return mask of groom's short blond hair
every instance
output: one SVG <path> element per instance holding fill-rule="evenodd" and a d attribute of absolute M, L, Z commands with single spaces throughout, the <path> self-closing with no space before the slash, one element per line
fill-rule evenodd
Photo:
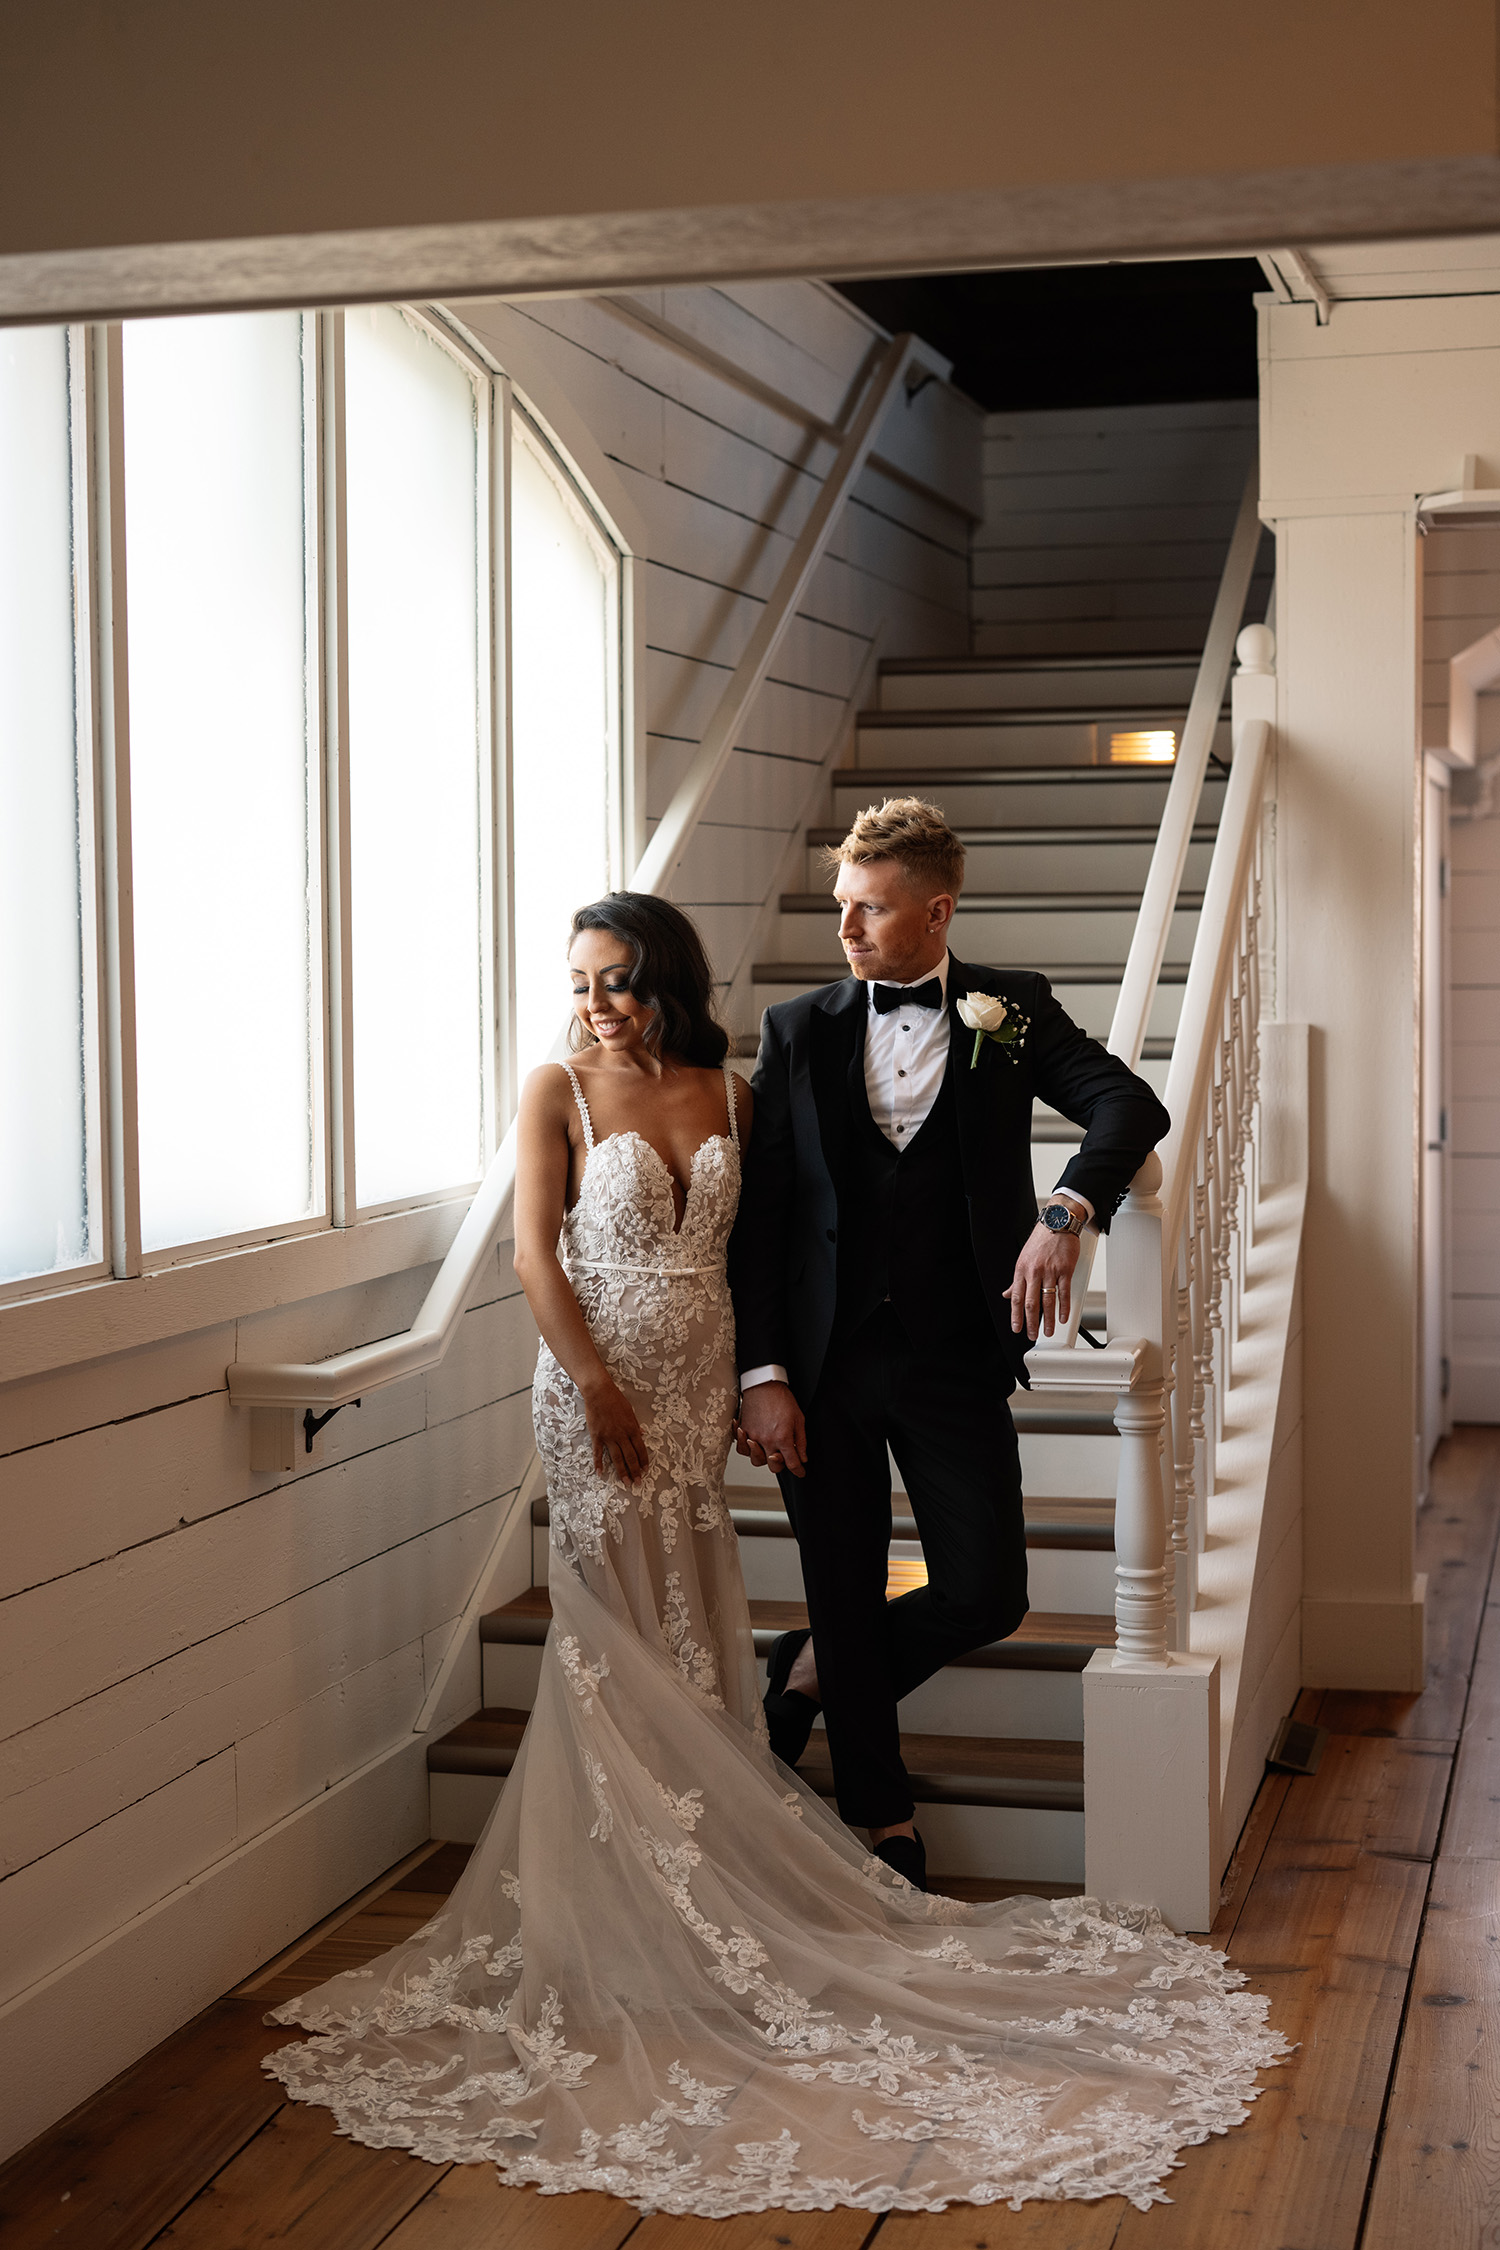
<path fill-rule="evenodd" d="M 841 845 L 825 847 L 824 858 L 830 872 L 836 875 L 839 867 L 888 860 L 900 865 L 914 889 L 933 895 L 945 892 L 957 898 L 963 889 L 966 850 L 938 808 L 918 797 L 898 797 L 859 811 Z"/>

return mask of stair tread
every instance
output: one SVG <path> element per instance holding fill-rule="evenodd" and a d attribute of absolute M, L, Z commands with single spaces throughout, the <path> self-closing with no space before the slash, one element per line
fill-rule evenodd
<path fill-rule="evenodd" d="M 1009 845 L 1068 846 L 1082 844 L 1154 846 L 1160 830 L 1154 825 L 1141 823 L 1073 827 L 1059 824 L 1020 824 L 985 826 L 956 825 L 953 832 L 966 847 Z M 805 832 L 808 845 L 838 847 L 847 832 L 842 826 L 812 827 Z M 1213 843 L 1217 834 L 1216 826 L 1200 823 L 1193 828 L 1191 841 L 1198 844 Z"/>
<path fill-rule="evenodd" d="M 988 672 L 1003 676 L 1036 672 L 1143 670 L 1178 665 L 1197 673 L 1202 660 L 1202 648 L 1170 649 L 1155 653 L 1127 653 L 1041 654 L 1033 656 L 939 655 L 881 659 L 878 668 L 881 676 L 902 676 L 951 673 L 970 676 Z"/>
<path fill-rule="evenodd" d="M 1077 1740 L 962 1736 L 902 1733 L 902 1756 L 919 1798 L 929 1802 L 952 1796 L 972 1801 L 976 1785 L 1018 1784 L 1022 1794 L 1044 1791 L 1044 1803 L 1071 1810 L 1070 1799 L 1082 1804 L 1083 1744 Z M 512 1764 L 531 1714 L 515 1708 L 487 1707 L 453 1727 L 429 1746 L 427 1761 L 430 1771 L 504 1775 Z M 824 1736 L 816 1732 L 797 1770 L 820 1791 L 831 1785 L 832 1773 Z"/>
<path fill-rule="evenodd" d="M 838 964 L 831 960 L 807 962 L 774 960 L 753 963 L 751 974 L 753 984 L 786 983 L 824 985 L 847 981 L 838 972 Z M 1038 973 L 1046 975 L 1052 984 L 1118 984 L 1124 976 L 1124 963 L 1073 962 L 1012 965 L 1016 973 Z M 1158 983 L 1164 985 L 1186 984 L 1189 964 L 1167 962 L 1159 970 Z"/>
<path fill-rule="evenodd" d="M 1115 1622 L 1112 1616 L 1096 1613 L 1031 1611 L 1012 1635 L 955 1659 L 961 1667 L 1020 1669 L 1082 1669 L 1095 1648 L 1114 1645 Z M 534 1586 L 480 1619 L 480 1641 L 535 1646 L 544 1640 L 553 1615 L 549 1589 Z M 765 1653 L 771 1641 L 781 1633 L 807 1626 L 806 1604 L 791 1601 L 755 1600 L 748 1605 L 758 1653 Z"/>
<path fill-rule="evenodd" d="M 920 769 L 917 775 L 910 766 L 837 768 L 829 777 L 834 789 L 877 787 L 907 788 L 919 777 L 924 787 L 971 785 L 1152 785 L 1164 789 L 1170 781 L 1172 768 L 1165 764 L 1145 765 L 1130 763 L 1090 764 L 1069 762 L 1029 766 L 958 765 Z M 1222 785 L 1228 775 L 1211 766 L 1205 776 L 1205 786 Z"/>
<path fill-rule="evenodd" d="M 1139 911 L 1144 889 L 1117 890 L 966 893 L 958 901 L 956 913 L 990 912 L 995 913 L 1027 912 L 1078 913 L 1093 911 Z M 836 905 L 832 892 L 782 892 L 778 907 L 783 914 L 814 913 L 831 915 Z M 1202 890 L 1179 890 L 1176 903 L 1176 911 L 1196 911 L 1202 909 Z"/>
<path fill-rule="evenodd" d="M 1026 704 L 940 706 L 891 709 L 872 708 L 859 712 L 856 723 L 861 731 L 896 731 L 906 728 L 949 728 L 1095 724 L 1102 718 L 1160 719 L 1181 726 L 1186 717 L 1187 702 L 1157 697 L 1136 702 L 1120 698 L 1078 705 Z M 1221 713 L 1227 718 L 1230 708 L 1226 700 Z"/>

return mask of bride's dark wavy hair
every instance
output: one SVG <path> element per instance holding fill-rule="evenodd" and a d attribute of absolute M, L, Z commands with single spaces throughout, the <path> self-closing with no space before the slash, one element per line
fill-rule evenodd
<path fill-rule="evenodd" d="M 643 1038 L 646 1047 L 658 1060 L 669 1053 L 696 1067 L 713 1067 L 724 1063 L 730 1039 L 712 1012 L 712 972 L 700 935 L 688 915 L 668 901 L 648 894 L 616 890 L 574 912 L 569 942 L 583 931 L 605 931 L 630 949 L 633 964 L 626 979 L 631 994 L 654 1011 Z M 576 1051 L 593 1043 L 575 1016 L 569 1042 Z"/>

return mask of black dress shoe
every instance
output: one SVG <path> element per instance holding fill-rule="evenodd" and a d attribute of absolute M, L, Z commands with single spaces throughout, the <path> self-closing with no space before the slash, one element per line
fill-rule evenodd
<path fill-rule="evenodd" d="M 919 1834 L 912 1837 L 894 1833 L 873 1846 L 874 1854 L 908 1881 L 914 1889 L 925 1893 L 927 1889 L 925 1847 Z"/>
<path fill-rule="evenodd" d="M 768 1686 L 763 1702 L 772 1751 L 784 1764 L 795 1766 L 805 1751 L 821 1706 L 816 1700 L 797 1691 L 788 1690 L 786 1682 L 795 1659 L 811 1635 L 809 1629 L 798 1629 L 783 1633 L 773 1645 L 768 1662 Z"/>

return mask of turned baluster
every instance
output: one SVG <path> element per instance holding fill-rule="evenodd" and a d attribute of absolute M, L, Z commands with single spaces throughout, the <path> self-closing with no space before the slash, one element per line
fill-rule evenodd
<path fill-rule="evenodd" d="M 1192 1424 L 1196 1376 L 1191 1309 L 1191 1217 L 1189 1213 L 1178 1247 L 1176 1302 L 1177 1327 L 1173 1356 L 1171 1427 L 1173 1443 L 1173 1511 L 1172 1518 L 1173 1588 L 1176 1610 L 1176 1648 L 1183 1651 L 1189 1647 L 1190 1621 L 1196 1598 L 1197 1550 L 1193 1535 L 1193 1481 L 1195 1450 Z"/>

